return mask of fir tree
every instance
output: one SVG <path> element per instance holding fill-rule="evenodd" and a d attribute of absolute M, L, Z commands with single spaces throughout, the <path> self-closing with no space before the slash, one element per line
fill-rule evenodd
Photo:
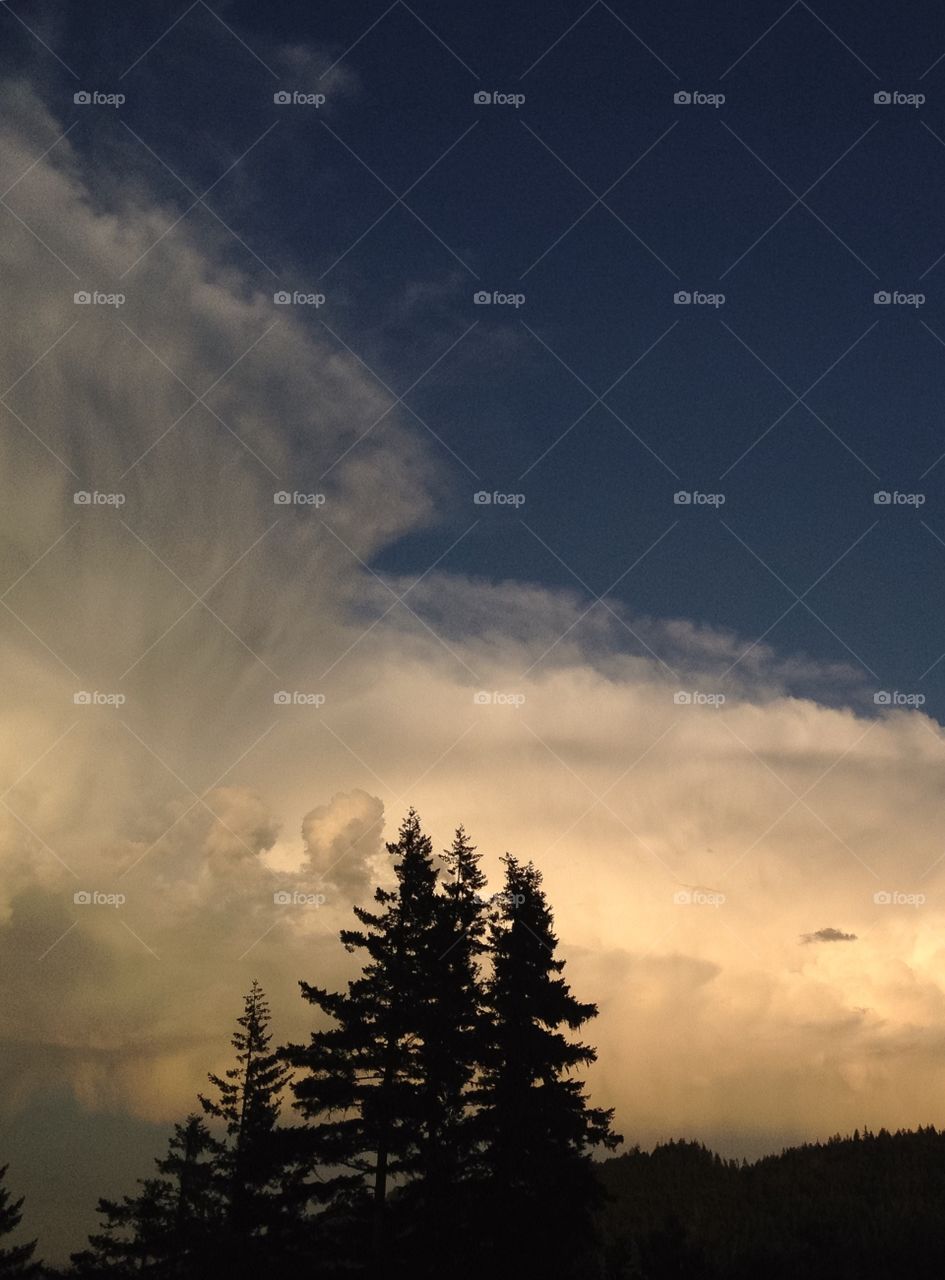
<path fill-rule="evenodd" d="M 224 1078 L 210 1073 L 208 1077 L 216 1092 L 216 1098 L 199 1097 L 206 1114 L 225 1123 L 227 1139 L 220 1144 L 216 1166 L 221 1191 L 226 1204 L 227 1232 L 231 1244 L 232 1264 L 247 1265 L 245 1251 L 249 1240 L 265 1235 L 270 1248 L 279 1228 L 290 1216 L 289 1172 L 286 1136 L 277 1127 L 282 1094 L 291 1076 L 280 1053 L 271 1048 L 270 1010 L 262 989 L 255 980 L 244 1000 L 244 1009 L 230 1043 L 236 1052 L 236 1065 L 225 1072 Z"/>
<path fill-rule="evenodd" d="M 0 1247 L 0 1277 L 24 1277 L 40 1275 L 40 1265 L 32 1260 L 36 1245 L 36 1240 L 22 1244 Z M 8 1166 L 4 1165 L 0 1170 L 0 1238 L 7 1236 L 17 1228 L 21 1222 L 23 1198 L 13 1201 L 10 1192 L 4 1184 Z"/>
<path fill-rule="evenodd" d="M 417 1175 L 406 1196 L 416 1217 L 415 1232 L 418 1243 L 411 1256 L 414 1272 L 439 1276 L 464 1250 L 464 1233 L 468 1225 L 468 1181 L 473 1174 L 476 1137 L 469 1110 L 470 1090 L 479 1063 L 483 1005 L 480 959 L 484 951 L 488 904 L 481 895 L 486 883 L 478 854 L 461 826 L 443 857 L 447 873 L 436 900 L 436 925 L 417 1018 L 418 1076 L 422 1088 Z"/>
<path fill-rule="evenodd" d="M 370 1202 L 372 1248 L 375 1263 L 392 1250 L 387 1197 L 393 1180 L 416 1176 L 422 1147 L 423 1095 L 419 1036 L 430 997 L 430 972 L 437 945 L 442 941 L 436 898 L 437 875 L 430 840 L 422 831 L 418 816 L 412 809 L 402 823 L 397 841 L 386 846 L 394 861 L 395 889 L 375 889 L 376 911 L 354 907 L 361 928 L 342 930 L 340 939 L 348 951 L 367 953 L 362 973 L 340 994 L 301 982 L 303 996 L 335 1024 L 313 1033 L 309 1045 L 288 1047 L 287 1059 L 305 1073 L 293 1086 L 297 1108 L 306 1118 L 319 1122 L 310 1131 L 319 1163 L 330 1170 L 322 1184 L 322 1194 L 358 1213 Z"/>
<path fill-rule="evenodd" d="M 220 1200 L 215 1188 L 216 1176 L 214 1161 L 219 1149 L 200 1116 L 192 1113 L 183 1124 L 175 1125 L 166 1156 L 155 1161 L 160 1177 L 140 1181 L 140 1193 L 117 1202 L 101 1199 L 96 1207 L 104 1220 L 100 1232 L 89 1236 L 90 1249 L 72 1256 L 78 1274 L 136 1274 L 144 1272 L 155 1277 L 200 1280 L 212 1271 L 222 1219 Z"/>
<path fill-rule="evenodd" d="M 554 957 L 558 943 L 538 870 L 505 856 L 506 877 L 500 916 L 490 927 L 494 969 L 486 990 L 488 1017 L 481 1078 L 475 1096 L 480 1109 L 476 1121 L 483 1145 L 482 1169 L 486 1191 L 486 1218 L 493 1230 L 488 1265 L 563 1276 L 574 1275 L 593 1245 L 593 1214 L 601 1192 L 590 1153 L 594 1147 L 613 1148 L 622 1140 L 611 1131 L 612 1112 L 588 1107 L 583 1084 L 570 1073 L 597 1060 L 594 1049 L 571 1036 L 598 1013 L 595 1005 L 577 1001 L 561 974 L 565 962 Z"/>

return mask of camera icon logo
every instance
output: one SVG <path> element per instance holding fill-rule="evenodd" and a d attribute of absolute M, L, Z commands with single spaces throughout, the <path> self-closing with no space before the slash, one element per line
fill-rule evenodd
<path fill-rule="evenodd" d="M 873 300 L 875 305 L 889 305 L 892 301 L 892 296 L 890 292 L 883 290 L 875 292 Z"/>
<path fill-rule="evenodd" d="M 889 905 L 892 901 L 892 894 L 888 891 L 877 891 L 873 896 L 874 903 L 878 905 Z"/>
<path fill-rule="evenodd" d="M 873 501 L 875 505 L 887 505 L 891 504 L 891 493 L 888 491 L 876 491 L 873 496 Z"/>
<path fill-rule="evenodd" d="M 291 494 L 286 491 L 278 491 L 274 493 L 273 498 L 274 504 L 279 505 L 287 505 L 291 503 Z"/>
<path fill-rule="evenodd" d="M 89 905 L 92 901 L 92 894 L 88 891 L 76 891 L 73 896 L 73 901 L 75 905 Z"/>
<path fill-rule="evenodd" d="M 73 496 L 73 501 L 75 505 L 90 505 L 92 500 L 91 493 L 87 491 L 77 491 Z"/>
<path fill-rule="evenodd" d="M 488 291 L 481 290 L 474 293 L 474 303 L 477 305 L 490 305 L 492 300 L 491 295 Z"/>
<path fill-rule="evenodd" d="M 692 895 L 689 890 L 682 889 L 673 893 L 673 903 L 677 905 L 689 905 L 692 901 Z"/>
<path fill-rule="evenodd" d="M 874 694 L 873 700 L 875 705 L 891 705 L 892 701 L 892 695 L 887 691 L 879 691 Z"/>
<path fill-rule="evenodd" d="M 92 296 L 90 292 L 82 290 L 82 291 L 75 292 L 73 298 L 74 304 L 85 305 L 91 304 L 92 300 Z"/>
<path fill-rule="evenodd" d="M 687 105 L 692 103 L 692 94 L 688 91 L 675 91 L 673 99 L 674 103 L 678 105 Z"/>
<path fill-rule="evenodd" d="M 291 103 L 291 94 L 286 91 L 278 91 L 273 94 L 273 102 L 277 105 L 285 105 Z"/>
<path fill-rule="evenodd" d="M 474 705 L 487 705 L 492 703 L 492 694 L 486 691 L 478 691 L 473 698 Z"/>
<path fill-rule="evenodd" d="M 887 105 L 891 103 L 891 95 L 889 91 L 878 91 L 874 93 L 873 98 L 874 104 L 879 105 Z"/>
<path fill-rule="evenodd" d="M 91 705 L 92 701 L 92 694 L 86 691 L 77 691 L 73 696 L 73 701 L 75 705 Z"/>
<path fill-rule="evenodd" d="M 273 296 L 273 302 L 277 305 L 290 305 L 292 300 L 291 294 L 287 291 L 276 291 Z"/>
<path fill-rule="evenodd" d="M 674 295 L 673 300 L 675 305 L 687 305 L 692 303 L 692 296 L 690 292 L 682 290 L 684 291 L 677 291 Z"/>
<path fill-rule="evenodd" d="M 479 491 L 474 494 L 474 504 L 479 505 L 488 505 L 492 503 L 492 495 L 486 491 Z"/>
<path fill-rule="evenodd" d="M 691 705 L 692 701 L 692 694 L 687 691 L 677 691 L 673 696 L 673 700 L 675 705 Z"/>
<path fill-rule="evenodd" d="M 677 491 L 674 495 L 673 500 L 675 505 L 690 505 L 692 501 L 692 494 L 688 491 Z"/>
<path fill-rule="evenodd" d="M 273 895 L 273 902 L 277 905 L 289 905 L 292 901 L 292 895 L 286 891 L 276 891 Z"/>
<path fill-rule="evenodd" d="M 474 98 L 473 100 L 475 105 L 489 105 L 492 101 L 492 93 L 485 91 L 479 91 L 474 94 Z"/>
<path fill-rule="evenodd" d="M 91 94 L 87 91 L 79 91 L 74 94 L 73 98 L 74 104 L 81 105 L 86 105 L 91 103 Z"/>
<path fill-rule="evenodd" d="M 273 696 L 273 702 L 277 705 L 288 705 L 291 701 L 291 694 L 285 690 L 276 692 Z"/>

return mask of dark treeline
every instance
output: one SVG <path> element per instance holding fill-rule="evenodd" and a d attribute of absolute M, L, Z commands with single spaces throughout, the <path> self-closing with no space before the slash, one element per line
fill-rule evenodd
<path fill-rule="evenodd" d="M 939 1280 L 945 1272 L 945 1134 L 931 1127 L 913 1132 L 869 1132 L 793 1148 L 750 1164 L 724 1160 L 697 1143 L 675 1142 L 659 1146 L 650 1154 L 635 1150 L 602 1163 L 599 1176 L 609 1195 L 601 1218 L 605 1274 L 610 1280 L 795 1280 L 892 1280 L 900 1275 L 912 1280 Z"/>
<path fill-rule="evenodd" d="M 232 1035 L 232 1064 L 221 1077 L 212 1073 L 193 1113 L 178 1122 L 154 1170 L 118 1201 L 98 1201 L 99 1227 L 63 1273 L 34 1262 L 35 1243 L 2 1246 L 22 1215 L 0 1172 L 0 1276 L 201 1278 L 379 1276 L 588 1280 L 746 1280 L 750 1277 L 871 1278 L 907 1272 L 912 1280 L 945 1272 L 945 1133 L 864 1134 L 799 1148 L 750 1164 L 722 1160 L 697 1143 L 678 1142 L 596 1163 L 593 1155 L 617 1147 L 611 1112 L 591 1107 L 576 1073 L 596 1059 L 579 1034 L 598 1010 L 570 993 L 539 871 L 506 855 L 504 889 L 489 898 L 476 851 L 460 828 L 440 866 L 413 810 L 390 845 L 395 887 L 376 889 L 372 908 L 354 907 L 356 927 L 341 931 L 341 944 L 359 960 L 359 971 L 342 992 L 300 982 L 316 1027 L 306 1044 L 275 1045 L 266 995 L 254 981 Z"/>

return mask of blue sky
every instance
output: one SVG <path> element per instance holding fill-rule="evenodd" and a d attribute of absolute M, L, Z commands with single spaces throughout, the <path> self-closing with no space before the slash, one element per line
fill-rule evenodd
<path fill-rule="evenodd" d="M 384 550 L 378 568 L 420 573 L 479 515 L 481 524 L 448 554 L 448 567 L 496 581 L 514 577 L 599 595 L 607 591 L 635 614 L 692 619 L 823 661 L 850 661 L 872 689 L 923 691 L 935 709 L 945 695 L 945 640 L 936 585 L 943 563 L 941 394 L 945 332 L 940 290 L 945 242 L 936 214 L 945 193 L 945 128 L 931 8 L 902 17 L 875 3 L 856 7 L 666 5 L 633 15 L 613 6 L 548 3 L 526 20 L 501 6 L 227 4 L 214 10 L 153 4 L 145 18 L 105 4 L 76 15 L 38 6 L 23 15 L 71 71 L 7 14 L 8 53 L 72 122 L 71 145 L 107 157 L 183 212 L 199 194 L 232 231 L 227 250 L 258 287 L 325 292 L 326 304 L 310 317 L 356 354 L 424 422 L 451 472 L 452 491 L 431 526 Z M 75 86 L 127 95 L 121 107 L 66 108 Z M 521 510 L 475 510 L 475 490 L 525 493 Z M 724 506 L 674 506 L 678 489 L 724 495 Z M 273 104 L 277 91 L 326 93 L 323 106 Z M 924 505 L 875 506 L 876 490 L 923 495 Z M 478 289 L 525 296 L 521 305 L 475 306 Z M 925 295 L 924 305 L 874 305 L 878 290 Z M 921 106 L 873 103 L 881 90 L 926 96 Z M 674 305 L 677 290 L 725 296 L 717 305 Z M 724 96 L 724 104 L 674 102 L 678 91 Z M 525 97 L 520 103 L 475 104 L 480 91 Z M 186 219 L 215 220 L 198 204 Z"/>
<path fill-rule="evenodd" d="M 254 976 L 271 994 L 278 1037 L 306 1034 L 296 980 L 345 981 L 336 933 L 384 873 L 383 839 L 413 802 L 440 848 L 464 821 L 494 874 L 504 848 L 542 866 L 577 992 L 602 1003 L 593 1093 L 635 1142 L 684 1135 L 745 1155 L 856 1126 L 941 1124 L 942 751 L 944 740 L 945 388 L 945 39 L 933 6 L 624 4 L 240 3 L 14 3 L 1 8 L 1 454 L 13 483 L 0 515 L 5 723 L 0 738 L 0 961 L 9 974 L 1 1133 L 28 1206 L 28 1224 L 60 1258 L 93 1226 L 96 1196 L 123 1194 L 225 1056 L 231 1022 Z M 273 886 L 326 897 L 320 913 L 277 911 Z M 80 291 L 123 295 L 121 308 L 73 302 Z M 279 492 L 325 494 L 324 506 L 273 502 Z M 125 895 L 120 910 L 76 901 L 91 892 Z M 77 504 L 77 491 L 123 500 Z M 78 1179 L 67 1155 L 88 1148 Z"/>

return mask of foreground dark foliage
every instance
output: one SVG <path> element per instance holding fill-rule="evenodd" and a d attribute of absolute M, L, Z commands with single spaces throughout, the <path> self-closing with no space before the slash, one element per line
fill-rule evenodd
<path fill-rule="evenodd" d="M 610 1198 L 602 1218 L 602 1244 L 608 1280 L 762 1280 L 783 1280 L 804 1275 L 809 1280 L 886 1280 L 901 1275 L 913 1280 L 938 1280 L 945 1272 L 945 1134 L 929 1128 L 911 1132 L 865 1134 L 793 1148 L 750 1165 L 724 1161 L 697 1143 L 669 1143 L 648 1154 L 636 1150 L 606 1162 L 598 1171 Z"/>

